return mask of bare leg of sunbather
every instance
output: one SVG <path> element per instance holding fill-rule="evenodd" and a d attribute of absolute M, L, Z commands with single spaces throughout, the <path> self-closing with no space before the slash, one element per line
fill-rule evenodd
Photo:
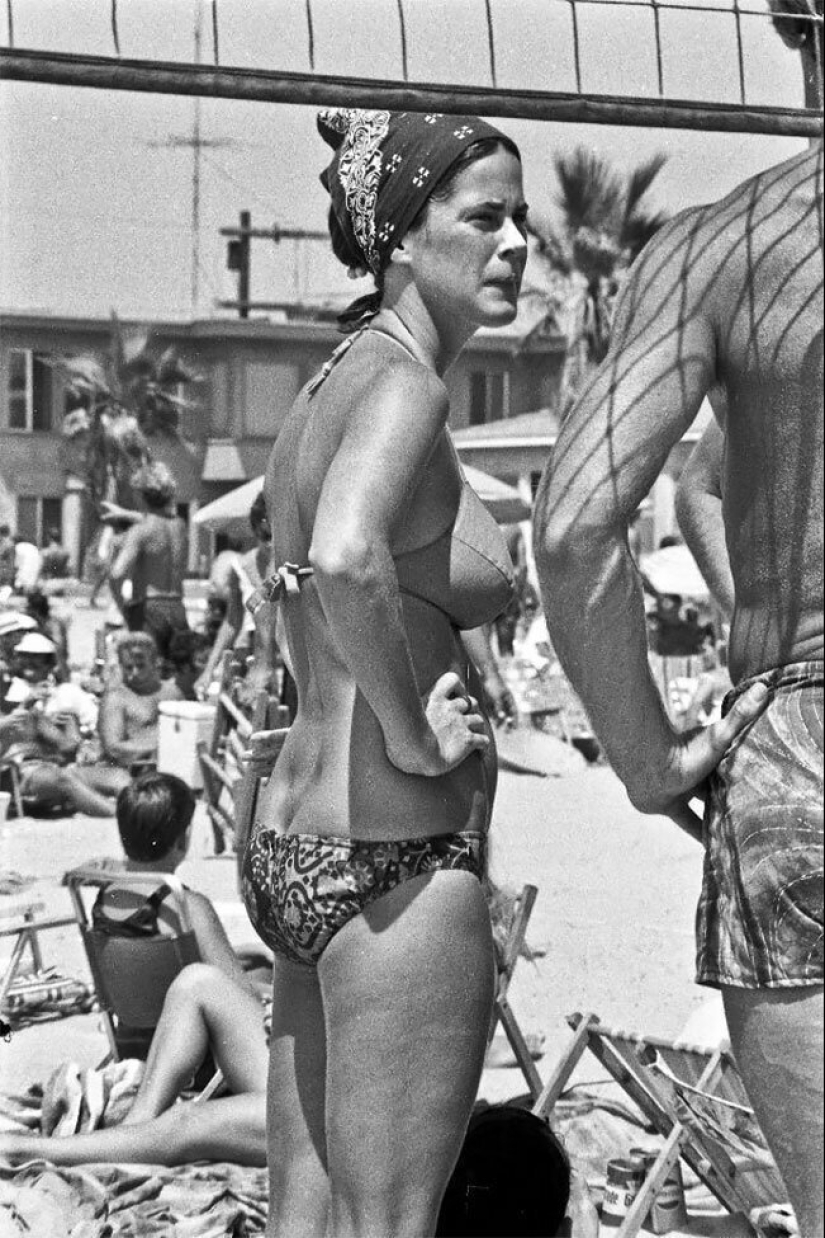
<path fill-rule="evenodd" d="M 97 1162 L 129 1162 L 176 1165 L 196 1160 L 227 1160 L 241 1165 L 264 1166 L 266 1162 L 266 1086 L 268 1059 L 261 1004 L 214 967 L 196 963 L 185 969 L 169 989 L 140 1088 L 130 1113 L 121 1125 L 83 1134 L 60 1137 L 0 1135 L 0 1158 L 17 1162 L 38 1157 L 63 1166 Z M 234 1095 L 205 1103 L 173 1104 L 175 1098 L 200 1064 L 208 1047 Z"/>
<path fill-rule="evenodd" d="M 262 1091 L 238 1096 L 224 1097 L 201 1104 L 194 1102 L 174 1106 L 158 1117 L 137 1125 L 123 1125 L 66 1137 L 0 1135 L 0 1160 L 15 1162 L 42 1159 L 58 1165 L 128 1162 L 172 1166 L 198 1161 L 227 1161 L 241 1165 L 264 1167 L 266 1163 L 266 1097 Z"/>
<path fill-rule="evenodd" d="M 723 994 L 732 1049 L 756 1114 L 778 1166 L 797 1217 L 801 1238 L 823 1238 L 823 989 L 817 988 L 761 990 L 725 988 Z"/>
<path fill-rule="evenodd" d="M 184 969 L 169 988 L 148 1056 L 146 1068 L 134 1104 L 123 1124 L 137 1124 L 156 1117 L 167 1110 L 198 1068 L 210 1048 L 230 1091 L 236 1095 L 266 1091 L 268 1055 L 263 1025 L 263 1010 L 259 1002 L 215 967 L 204 964 L 193 964 Z"/>

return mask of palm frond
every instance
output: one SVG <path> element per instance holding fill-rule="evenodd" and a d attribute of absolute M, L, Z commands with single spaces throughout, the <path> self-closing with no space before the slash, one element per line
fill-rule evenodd
<path fill-rule="evenodd" d="M 623 246 L 627 254 L 628 262 L 633 262 L 653 237 L 668 221 L 670 216 L 665 212 L 649 213 L 639 209 L 625 224 L 622 237 Z"/>
<path fill-rule="evenodd" d="M 161 355 L 156 364 L 155 376 L 158 383 L 164 385 L 186 383 L 192 383 L 200 381 L 200 376 L 183 361 L 173 347 L 169 347 Z"/>
<path fill-rule="evenodd" d="M 667 161 L 667 157 L 664 153 L 658 152 L 631 170 L 627 178 L 625 197 L 625 218 L 632 216 L 642 199 L 651 187 Z"/>
<path fill-rule="evenodd" d="M 573 236 L 583 226 L 597 231 L 613 231 L 624 196 L 621 181 L 603 158 L 579 145 L 571 154 L 554 156 L 554 165 L 559 185 L 557 201 L 563 213 L 565 229 Z"/>
<path fill-rule="evenodd" d="M 528 220 L 527 227 L 528 232 L 536 241 L 535 251 L 547 264 L 551 269 L 565 275 L 571 274 L 572 264 L 565 245 L 563 239 L 548 220 L 535 218 L 531 216 Z"/>

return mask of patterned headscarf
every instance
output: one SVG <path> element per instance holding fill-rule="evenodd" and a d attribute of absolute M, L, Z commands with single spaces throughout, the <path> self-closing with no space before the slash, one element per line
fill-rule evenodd
<path fill-rule="evenodd" d="M 316 118 L 320 134 L 337 152 L 320 179 L 331 196 L 333 211 L 344 233 L 363 258 L 364 268 L 377 275 L 441 179 L 467 147 L 483 139 L 503 140 L 514 146 L 498 129 L 477 117 L 352 109 L 323 110 Z"/>

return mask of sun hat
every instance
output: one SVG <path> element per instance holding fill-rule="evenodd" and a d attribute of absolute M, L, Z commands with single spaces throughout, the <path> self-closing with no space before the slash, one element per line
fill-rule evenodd
<path fill-rule="evenodd" d="M 7 611 L 0 614 L 0 637 L 14 632 L 30 630 L 38 626 L 36 620 L 30 616 L 18 611 Z"/>
<path fill-rule="evenodd" d="M 14 653 L 43 654 L 55 654 L 57 650 L 55 643 L 41 633 L 37 632 L 28 632 L 14 648 Z"/>

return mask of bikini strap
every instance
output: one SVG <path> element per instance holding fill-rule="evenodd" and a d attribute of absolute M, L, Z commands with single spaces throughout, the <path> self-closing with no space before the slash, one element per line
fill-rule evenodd
<path fill-rule="evenodd" d="M 273 602 L 280 593 L 295 594 L 300 593 L 300 585 L 303 580 L 313 575 L 313 568 L 308 565 L 301 566 L 293 563 L 286 562 L 279 567 L 275 573 L 264 579 L 260 587 L 253 592 L 246 602 L 246 607 L 254 617 L 263 605 Z"/>
<path fill-rule="evenodd" d="M 319 372 L 306 386 L 307 399 L 312 397 L 328 376 L 337 363 L 368 328 L 367 324 L 348 336 L 337 346 Z"/>

